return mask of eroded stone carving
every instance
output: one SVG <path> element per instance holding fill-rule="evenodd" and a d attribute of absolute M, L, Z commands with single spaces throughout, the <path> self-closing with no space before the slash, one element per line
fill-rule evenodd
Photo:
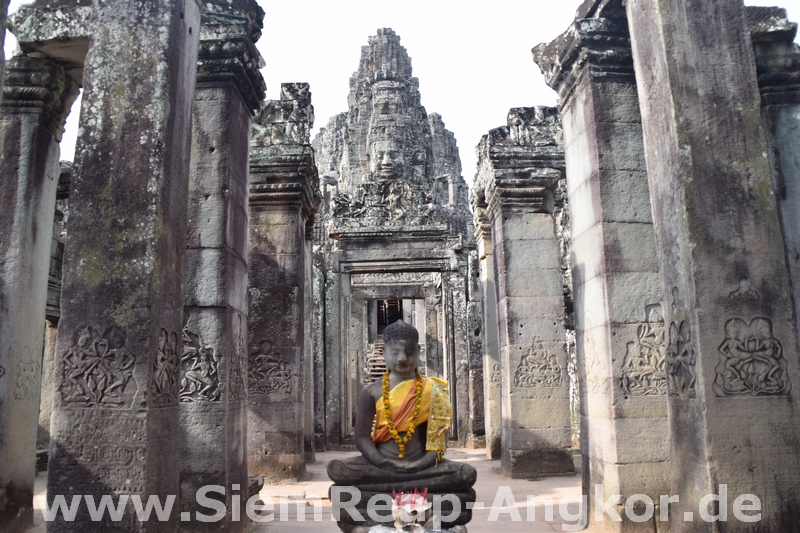
<path fill-rule="evenodd" d="M 695 367 L 696 361 L 695 349 L 692 343 L 690 326 L 686 321 L 674 322 L 670 323 L 669 338 L 669 343 L 666 354 L 668 391 L 670 396 L 684 398 L 696 398 L 696 371 Z"/>
<path fill-rule="evenodd" d="M 291 366 L 277 354 L 272 352 L 272 346 L 269 341 L 263 340 L 258 345 L 251 347 L 248 372 L 249 390 L 250 394 L 266 395 L 271 394 L 291 394 L 293 389 Z"/>
<path fill-rule="evenodd" d="M 133 378 L 133 368 L 137 357 L 126 348 L 126 332 L 115 326 L 108 327 L 101 336 L 95 327 L 87 326 L 78 331 L 72 346 L 65 354 L 63 377 L 59 389 L 64 404 L 80 404 L 84 406 L 125 407 L 130 405 L 139 389 Z"/>
<path fill-rule="evenodd" d="M 748 324 L 744 320 L 737 318 L 728 320 L 725 325 L 725 338 L 719 348 L 720 361 L 715 370 L 717 375 L 713 387 L 717 396 L 746 395 L 757 396 L 790 394 L 791 386 L 788 376 L 787 364 L 780 341 L 774 337 L 772 321 L 763 317 L 756 317 Z"/>
<path fill-rule="evenodd" d="M 181 362 L 178 337 L 177 333 L 168 331 L 163 327 L 159 334 L 157 351 L 156 356 L 153 360 L 152 397 L 152 402 L 155 407 L 162 407 L 171 405 L 178 400 L 179 385 L 178 381 Z"/>
<path fill-rule="evenodd" d="M 751 288 L 749 280 L 747 277 L 739 277 L 739 287 L 729 294 L 729 298 L 736 300 L 755 299 L 760 299 L 760 295 L 759 292 Z"/>
<path fill-rule="evenodd" d="M 560 387 L 563 383 L 563 372 L 556 356 L 545 349 L 540 338 L 536 337 L 533 342 L 526 355 L 522 357 L 514 378 L 514 385 L 517 387 Z"/>
<path fill-rule="evenodd" d="M 14 397 L 16 401 L 21 401 L 30 399 L 37 395 L 39 387 L 40 363 L 34 359 L 30 349 L 26 347 L 24 349 L 25 354 L 21 361 L 16 364 L 16 373 Z"/>
<path fill-rule="evenodd" d="M 0 368 L 0 379 L 5 374 L 5 370 L 1 365 Z"/>
<path fill-rule="evenodd" d="M 585 372 L 583 376 L 579 376 L 579 380 L 584 389 L 587 393 L 598 394 L 605 392 L 605 381 L 602 377 L 601 372 L 602 368 L 600 364 L 600 360 L 596 354 L 597 342 L 593 332 L 589 331 L 584 331 L 582 335 L 583 341 L 583 355 Z"/>
<path fill-rule="evenodd" d="M 494 363 L 492 366 L 492 370 L 490 378 L 492 384 L 496 386 L 500 386 L 501 382 L 501 378 L 500 367 L 498 363 Z"/>
<path fill-rule="evenodd" d="M 618 381 L 623 394 L 631 396 L 646 396 L 663 395 L 667 393 L 667 386 L 665 366 L 665 326 L 661 306 L 657 305 L 649 309 L 648 316 L 648 322 L 640 324 L 637 329 L 637 340 L 628 343 L 621 370 L 621 376 Z"/>
<path fill-rule="evenodd" d="M 243 401 L 246 395 L 247 363 L 247 354 L 245 348 L 245 328 L 242 316 L 238 315 L 236 321 L 234 336 L 234 355 L 233 359 L 229 364 L 229 377 L 228 381 L 229 395 L 229 400 L 233 402 Z"/>
<path fill-rule="evenodd" d="M 199 334 L 193 332 L 184 327 L 183 334 L 183 349 L 181 361 L 180 401 L 184 402 L 207 401 L 220 401 L 220 385 L 218 368 L 219 364 L 219 358 L 212 347 L 204 344 Z"/>

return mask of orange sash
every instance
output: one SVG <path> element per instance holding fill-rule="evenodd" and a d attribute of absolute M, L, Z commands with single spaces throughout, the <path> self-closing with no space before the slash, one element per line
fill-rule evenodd
<path fill-rule="evenodd" d="M 408 382 L 403 382 L 396 387 L 394 392 L 410 382 L 411 386 L 399 405 L 395 406 L 390 391 L 390 407 L 392 414 L 392 423 L 399 433 L 407 431 L 410 420 L 413 415 L 416 403 L 416 399 L 415 380 L 408 380 Z M 392 436 L 385 418 L 385 412 L 383 406 L 383 397 L 376 402 L 376 421 L 371 436 L 373 443 L 378 444 L 392 440 Z M 424 409 L 426 403 L 430 406 L 430 402 L 425 402 L 426 392 L 429 399 L 430 397 L 430 389 L 427 379 L 423 378 L 422 408 L 417 420 L 417 425 L 427 421 L 429 409 Z"/>

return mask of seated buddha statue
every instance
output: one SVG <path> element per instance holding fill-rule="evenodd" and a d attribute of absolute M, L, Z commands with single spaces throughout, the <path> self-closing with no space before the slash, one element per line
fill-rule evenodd
<path fill-rule="evenodd" d="M 345 512 L 339 523 L 342 531 L 353 531 L 355 526 L 368 526 L 376 523 L 367 518 L 367 502 L 372 495 L 417 491 L 427 491 L 429 501 L 437 495 L 451 495 L 460 501 L 460 514 L 451 513 L 452 507 L 446 500 L 442 506 L 442 527 L 463 525 L 471 519 L 471 511 L 466 504 L 475 501 L 475 493 L 472 487 L 476 480 L 476 470 L 470 465 L 445 459 L 447 432 L 450 426 L 451 410 L 447 381 L 434 377 L 423 377 L 417 368 L 420 356 L 419 335 L 414 327 L 402 321 L 397 321 L 384 329 L 384 357 L 387 369 L 382 379 L 365 386 L 358 399 L 355 427 L 355 444 L 361 455 L 350 459 L 330 461 L 327 473 L 336 486 L 356 487 L 362 492 L 357 508 L 365 518 L 365 523 L 341 522 L 350 518 Z"/>

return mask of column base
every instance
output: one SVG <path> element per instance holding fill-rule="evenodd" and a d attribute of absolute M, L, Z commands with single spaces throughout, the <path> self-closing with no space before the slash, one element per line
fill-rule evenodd
<path fill-rule="evenodd" d="M 9 532 L 26 531 L 33 526 L 33 493 L 29 490 L 18 490 L 12 485 L 0 488 L 0 499 L 6 500 L 4 507 L 0 507 L 0 530 Z"/>
<path fill-rule="evenodd" d="M 575 470 L 574 463 L 571 451 L 554 449 L 516 450 L 503 449 L 501 455 L 501 475 L 513 479 L 528 479 L 552 476 L 573 474 Z"/>
<path fill-rule="evenodd" d="M 288 480 L 298 480 L 304 476 L 306 472 L 305 453 L 297 453 L 295 454 L 276 454 L 267 456 L 255 457 L 252 456 L 248 457 L 248 472 L 249 476 L 258 476 L 263 477 L 265 481 L 270 482 Z"/>

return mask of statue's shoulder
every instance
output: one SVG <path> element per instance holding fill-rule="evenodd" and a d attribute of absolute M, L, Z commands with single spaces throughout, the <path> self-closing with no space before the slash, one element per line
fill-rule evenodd
<path fill-rule="evenodd" d="M 360 400 L 371 400 L 373 403 L 379 399 L 382 395 L 381 383 L 380 381 L 376 381 L 364 387 L 360 395 Z"/>
<path fill-rule="evenodd" d="M 432 386 L 437 386 L 443 388 L 447 388 L 448 386 L 448 381 L 444 379 L 432 376 L 427 378 L 431 381 Z"/>

